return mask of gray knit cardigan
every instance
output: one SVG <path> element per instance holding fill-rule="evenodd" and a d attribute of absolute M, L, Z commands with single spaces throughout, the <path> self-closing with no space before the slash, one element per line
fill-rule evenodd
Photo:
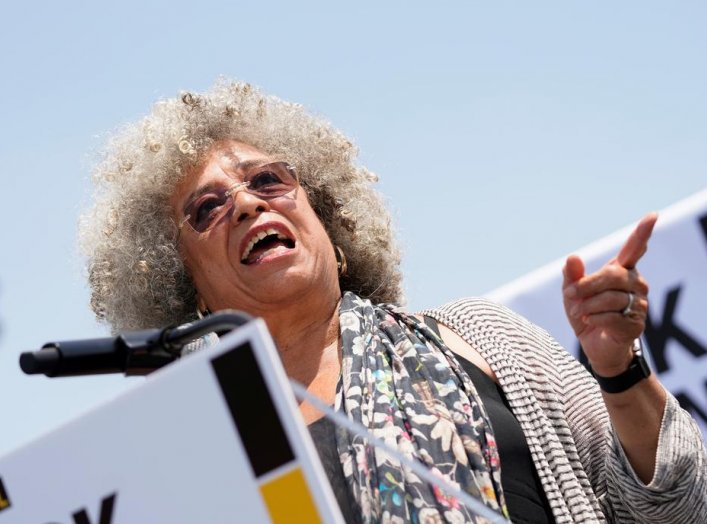
<path fill-rule="evenodd" d="M 697 425 L 679 405 L 673 396 L 669 395 L 661 426 L 654 478 L 647 486 L 635 475 L 612 428 L 599 388 L 591 375 L 546 332 L 506 308 L 483 299 L 461 300 L 423 312 L 455 331 L 482 355 L 493 370 L 525 435 L 538 473 L 557 523 L 629 522 L 679 524 L 684 523 L 707 523 L 707 454 Z"/>

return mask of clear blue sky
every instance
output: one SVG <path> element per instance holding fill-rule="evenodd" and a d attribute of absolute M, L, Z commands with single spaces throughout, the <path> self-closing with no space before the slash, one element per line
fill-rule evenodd
<path fill-rule="evenodd" d="M 3 30 L 0 34 L 0 128 L 2 251 L 0 258 L 0 397 L 3 403 L 0 455 L 140 381 L 109 377 L 52 380 L 21 375 L 17 363 L 18 353 L 52 340 L 98 336 L 106 332 L 93 321 L 75 240 L 76 221 L 89 196 L 91 160 L 109 131 L 144 114 L 156 99 L 174 95 L 181 89 L 205 89 L 220 75 L 247 80 L 280 97 L 302 103 L 347 132 L 360 145 L 362 161 L 381 176 L 380 188 L 391 205 L 405 253 L 404 266 L 410 308 L 418 309 L 462 296 L 484 293 L 638 219 L 643 213 L 667 206 L 707 186 L 707 4 L 699 1 L 495 2 L 358 2 L 355 7 L 340 7 L 331 2 L 149 2 L 127 0 L 108 7 L 97 2 L 10 3 L 3 8 Z"/>

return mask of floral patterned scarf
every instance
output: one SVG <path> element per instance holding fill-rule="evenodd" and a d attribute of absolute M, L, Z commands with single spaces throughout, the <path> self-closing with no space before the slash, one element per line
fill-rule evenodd
<path fill-rule="evenodd" d="M 470 378 L 438 336 L 423 323 L 389 305 L 376 306 L 348 292 L 343 296 L 340 308 L 340 327 L 343 349 L 342 376 L 337 388 L 336 408 L 408 457 L 419 460 L 433 471 L 492 508 L 508 516 L 501 486 L 498 451 L 488 417 Z M 484 522 L 456 500 L 425 482 L 399 463 L 342 428 L 337 428 L 337 443 L 344 474 L 361 512 L 363 522 L 461 523 Z"/>

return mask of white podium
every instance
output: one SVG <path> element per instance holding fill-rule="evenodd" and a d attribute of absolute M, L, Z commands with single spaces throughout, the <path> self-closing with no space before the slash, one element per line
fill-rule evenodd
<path fill-rule="evenodd" d="M 257 320 L 224 337 L 215 348 L 193 354 L 148 376 L 146 382 L 44 437 L 0 459 L 0 524 L 35 524 L 246 523 L 338 523 L 343 521 L 306 429 L 297 412 L 297 406 L 273 344 L 263 322 Z"/>

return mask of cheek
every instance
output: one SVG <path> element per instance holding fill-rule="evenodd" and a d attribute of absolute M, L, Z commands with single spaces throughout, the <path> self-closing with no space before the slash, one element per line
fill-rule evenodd
<path fill-rule="evenodd" d="M 300 222 L 308 232 L 317 236 L 323 236 L 328 243 L 329 239 L 322 221 L 309 202 L 308 196 L 305 191 L 301 191 L 301 195 L 298 195 L 296 203 L 296 209 L 294 210 Z"/>
<path fill-rule="evenodd" d="M 188 248 L 179 250 L 188 273 L 191 277 L 195 285 L 199 287 L 209 280 L 212 275 L 219 272 L 220 263 L 217 257 L 214 257 L 208 248 L 208 242 L 204 245 L 192 245 Z"/>
<path fill-rule="evenodd" d="M 306 217 L 306 221 L 305 228 L 310 239 L 310 243 L 316 247 L 317 251 L 326 253 L 331 249 L 332 243 L 323 224 L 317 215 L 313 211 L 311 214 Z"/>

